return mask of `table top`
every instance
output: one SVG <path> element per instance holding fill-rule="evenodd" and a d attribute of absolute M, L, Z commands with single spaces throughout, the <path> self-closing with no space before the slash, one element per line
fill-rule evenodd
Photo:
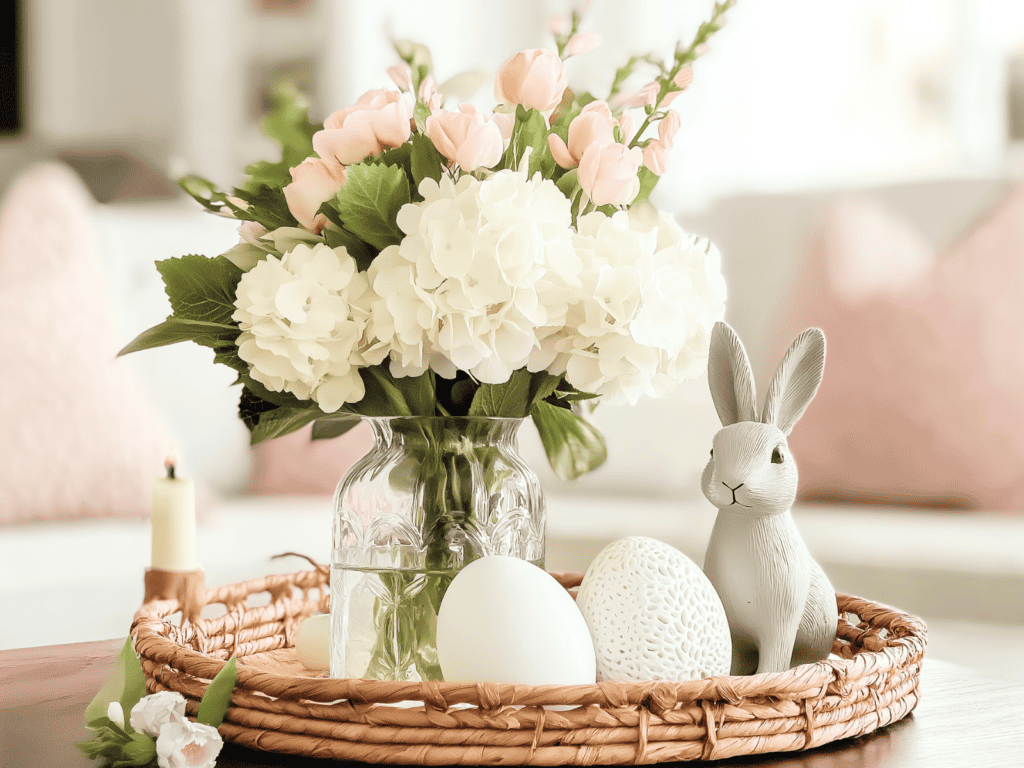
<path fill-rule="evenodd" d="M 733 768 L 745 766 L 773 766 L 780 768 L 935 768 L 983 765 L 992 768 L 1024 765 L 1024 684 L 983 678 L 968 668 L 926 658 L 923 666 L 920 704 L 908 718 L 861 738 L 842 740 L 808 751 L 740 758 L 701 764 Z M 74 745 L 88 736 L 83 720 L 84 708 L 108 676 L 124 639 L 100 642 L 0 651 L 0 767 L 5 768 L 73 768 L 94 765 Z M 292 766 L 296 768 L 326 768 L 340 763 L 255 751 L 227 743 L 217 762 L 218 768 L 257 768 L 261 766 Z"/>

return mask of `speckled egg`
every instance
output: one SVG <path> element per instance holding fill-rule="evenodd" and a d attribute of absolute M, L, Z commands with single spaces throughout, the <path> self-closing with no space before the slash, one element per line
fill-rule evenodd
<path fill-rule="evenodd" d="M 647 537 L 626 537 L 606 546 L 592 562 L 579 589 L 577 603 L 589 627 L 594 644 L 598 681 L 642 681 L 651 680 L 682 681 L 730 673 L 731 639 L 725 611 L 716 590 L 698 566 L 680 551 L 662 542 Z"/>

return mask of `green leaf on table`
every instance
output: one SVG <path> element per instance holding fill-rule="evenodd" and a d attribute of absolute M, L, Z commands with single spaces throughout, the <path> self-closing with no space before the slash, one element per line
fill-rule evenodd
<path fill-rule="evenodd" d="M 197 717 L 197 722 L 216 728 L 220 726 L 231 703 L 231 695 L 237 680 L 237 668 L 236 659 L 233 655 L 209 685 L 200 702 Z"/>
<path fill-rule="evenodd" d="M 238 267 L 222 257 L 209 258 L 193 254 L 181 257 L 158 261 L 156 265 L 163 278 L 166 291 L 176 318 L 181 319 L 228 325 L 232 324 L 232 315 L 236 308 L 234 304 L 237 285 L 243 273 Z"/>
<path fill-rule="evenodd" d="M 145 694 L 145 679 L 140 660 L 136 655 L 130 636 L 118 655 L 112 675 L 104 684 L 85 710 L 85 721 L 89 725 L 102 719 L 113 725 L 107 717 L 109 705 L 116 700 L 120 703 L 126 717 L 133 707 Z"/>
<path fill-rule="evenodd" d="M 346 433 L 355 427 L 361 422 L 357 415 L 349 414 L 342 416 L 337 415 L 319 418 L 313 422 L 312 435 L 312 440 L 319 440 L 332 439 L 340 436 Z"/>
<path fill-rule="evenodd" d="M 604 438 L 595 427 L 571 410 L 558 407 L 546 402 L 538 402 L 531 408 L 531 414 L 551 466 L 558 476 L 566 480 L 573 480 L 598 467 L 607 459 L 607 450 Z"/>
<path fill-rule="evenodd" d="M 403 235 L 396 222 L 396 216 L 402 205 L 411 202 L 409 180 L 403 168 L 396 166 L 357 164 L 348 168 L 347 181 L 337 195 L 333 203 L 345 228 L 362 240 L 379 250 L 401 242 Z"/>
<path fill-rule="evenodd" d="M 418 133 L 412 136 L 411 166 L 414 190 L 418 190 L 420 182 L 425 178 L 431 178 L 436 181 L 440 181 L 444 167 L 447 165 L 447 161 L 436 148 L 428 136 L 422 133 Z"/>
<path fill-rule="evenodd" d="M 526 369 L 520 369 L 513 372 L 508 381 L 500 384 L 481 384 L 474 395 L 469 411 L 470 416 L 513 418 L 523 418 L 529 413 L 532 376 Z"/>
<path fill-rule="evenodd" d="M 115 766 L 146 766 L 157 758 L 154 739 L 145 733 L 130 733 L 130 740 L 122 746 L 122 760 L 114 763 Z"/>

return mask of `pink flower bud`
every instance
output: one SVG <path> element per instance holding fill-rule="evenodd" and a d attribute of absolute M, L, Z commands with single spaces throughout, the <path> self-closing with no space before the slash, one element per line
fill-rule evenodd
<path fill-rule="evenodd" d="M 564 142 L 561 138 L 554 134 L 549 134 L 549 147 L 556 162 L 563 168 L 573 168 L 578 166 L 586 150 L 593 146 L 601 147 L 614 143 L 614 129 L 616 122 L 606 101 L 593 101 L 586 105 L 581 112 L 571 121 L 568 131 L 568 143 Z"/>
<path fill-rule="evenodd" d="M 667 166 L 667 148 L 659 139 L 652 139 L 643 150 L 643 165 L 656 175 L 660 176 L 664 173 Z"/>
<path fill-rule="evenodd" d="M 354 106 L 333 112 L 324 123 L 324 130 L 315 133 L 312 140 L 315 151 L 321 158 L 345 165 L 358 163 L 366 157 L 399 146 L 407 141 L 412 133 L 410 124 L 412 109 L 409 101 L 396 91 L 372 90 L 364 94 Z"/>
<path fill-rule="evenodd" d="M 471 171 L 481 167 L 492 167 L 498 163 L 504 151 L 504 143 L 500 127 L 470 105 L 461 105 L 459 113 L 437 109 L 426 121 L 426 133 L 438 151 L 451 162 L 456 163 L 465 171 Z"/>
<path fill-rule="evenodd" d="M 673 79 L 673 84 L 677 86 L 680 90 L 686 90 L 692 82 L 693 78 L 693 72 L 691 67 L 683 67 L 676 75 Z"/>
<path fill-rule="evenodd" d="M 640 183 L 637 175 L 643 155 L 639 147 L 629 149 L 623 144 L 614 143 L 604 146 L 592 146 L 584 153 L 579 165 L 579 182 L 596 205 L 627 205 L 635 199 L 640 189 Z"/>
<path fill-rule="evenodd" d="M 567 86 L 567 82 L 562 62 L 554 52 L 546 49 L 529 49 L 516 54 L 506 61 L 499 70 L 495 81 L 494 94 L 497 101 L 512 104 L 518 104 L 544 112 L 550 112 L 559 104 Z"/>
<path fill-rule="evenodd" d="M 405 63 L 392 66 L 387 69 L 387 73 L 397 87 L 403 91 L 412 91 L 411 68 Z"/>
<path fill-rule="evenodd" d="M 666 148 L 671 148 L 674 142 L 674 138 L 681 125 L 681 121 L 678 114 L 673 111 L 669 111 L 661 121 L 658 128 L 659 138 Z"/>
<path fill-rule="evenodd" d="M 437 88 L 436 82 L 432 75 L 427 75 L 421 83 L 418 94 L 420 100 L 428 106 L 431 110 L 440 109 L 440 94 Z"/>
<path fill-rule="evenodd" d="M 503 139 L 508 142 L 511 138 L 515 123 L 515 113 L 495 113 L 490 117 L 491 121 L 498 125 L 501 131 Z"/>
<path fill-rule="evenodd" d="M 333 197 L 345 184 L 347 173 L 343 166 L 311 156 L 290 170 L 292 182 L 284 187 L 283 191 L 289 210 L 302 226 L 316 233 L 322 230 L 327 221 L 326 217 L 317 213 L 322 204 Z"/>
<path fill-rule="evenodd" d="M 645 106 L 655 106 L 660 87 L 657 81 L 651 81 L 642 87 L 638 95 L 642 100 L 642 104 Z"/>
<path fill-rule="evenodd" d="M 552 35 L 557 37 L 568 34 L 571 29 L 571 21 L 569 17 L 564 15 L 556 15 L 549 18 L 548 28 Z"/>
<path fill-rule="evenodd" d="M 629 144 L 635 135 L 636 129 L 634 119 L 630 113 L 624 111 L 619 119 L 618 124 L 622 132 L 624 143 Z"/>
<path fill-rule="evenodd" d="M 576 34 L 568 41 L 564 50 L 564 54 L 565 58 L 582 55 L 591 52 L 601 45 L 603 41 L 600 35 L 590 32 L 582 32 Z"/>

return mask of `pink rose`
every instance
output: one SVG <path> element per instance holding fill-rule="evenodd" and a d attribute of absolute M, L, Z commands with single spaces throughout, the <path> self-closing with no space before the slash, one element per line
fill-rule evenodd
<path fill-rule="evenodd" d="M 661 121 L 658 128 L 659 138 L 666 148 L 670 148 L 673 146 L 674 138 L 680 127 L 681 123 L 679 116 L 676 112 L 669 111 Z"/>
<path fill-rule="evenodd" d="M 580 32 L 569 39 L 564 50 L 564 54 L 566 58 L 583 55 L 592 51 L 601 45 L 603 41 L 600 35 L 590 32 Z"/>
<path fill-rule="evenodd" d="M 319 156 L 326 160 L 333 160 L 342 165 L 358 163 L 366 157 L 403 144 L 411 137 L 410 121 L 412 114 L 410 103 L 398 91 L 372 90 L 366 93 L 351 107 L 339 110 L 331 114 L 324 123 L 324 129 L 313 135 L 313 146 Z"/>
<path fill-rule="evenodd" d="M 574 168 L 578 166 L 586 150 L 594 145 L 600 147 L 615 143 L 614 128 L 617 124 L 606 101 L 594 101 L 586 105 L 578 116 L 571 121 L 568 131 L 568 144 L 554 133 L 549 135 L 548 142 L 553 158 L 562 168 Z"/>
<path fill-rule="evenodd" d="M 635 199 L 640 189 L 640 183 L 637 175 L 643 155 L 640 147 L 628 148 L 623 144 L 614 143 L 604 146 L 593 146 L 584 153 L 579 165 L 579 182 L 596 205 L 627 205 Z"/>
<path fill-rule="evenodd" d="M 562 62 L 554 52 L 546 49 L 529 49 L 515 54 L 502 65 L 495 80 L 494 95 L 499 102 L 518 104 L 544 112 L 552 111 L 559 103 L 567 86 L 567 82 Z"/>
<path fill-rule="evenodd" d="M 346 169 L 341 165 L 311 156 L 289 171 L 293 181 L 282 189 L 289 209 L 301 225 L 318 234 L 327 222 L 326 216 L 317 213 L 322 204 L 336 195 L 344 185 L 347 177 Z"/>
<path fill-rule="evenodd" d="M 456 163 L 466 172 L 481 167 L 492 167 L 498 163 L 504 151 L 504 143 L 501 128 L 470 105 L 462 105 L 459 112 L 435 110 L 426 121 L 427 135 L 440 153 L 450 161 Z"/>
<path fill-rule="evenodd" d="M 655 174 L 659 176 L 663 174 L 667 166 L 667 148 L 663 142 L 658 139 L 652 139 L 643 150 L 643 165 Z"/>

